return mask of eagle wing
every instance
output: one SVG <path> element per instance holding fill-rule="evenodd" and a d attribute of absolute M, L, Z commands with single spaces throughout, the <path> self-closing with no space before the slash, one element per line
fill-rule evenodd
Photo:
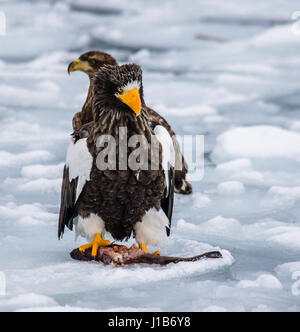
<path fill-rule="evenodd" d="M 76 204 L 85 185 L 90 179 L 90 174 L 92 167 L 93 159 L 88 150 L 85 138 L 76 140 L 76 137 L 71 139 L 67 153 L 67 161 L 64 170 L 61 195 L 61 202 L 58 229 L 58 234 L 59 240 L 63 235 L 66 226 L 71 230 L 73 229 L 73 220 L 77 217 Z"/>
<path fill-rule="evenodd" d="M 73 220 L 77 217 L 76 204 L 85 185 L 90 179 L 90 174 L 92 167 L 93 160 L 92 156 L 88 150 L 86 143 L 86 138 L 81 138 L 86 136 L 85 131 L 82 135 L 76 132 L 69 145 L 67 155 L 67 162 L 64 169 L 61 197 L 61 203 L 59 219 L 58 232 L 59 239 L 63 236 L 65 227 L 68 227 L 71 231 L 73 228 Z M 175 151 L 173 141 L 167 130 L 162 126 L 156 125 L 154 129 L 155 135 L 161 144 L 162 146 L 162 165 L 165 173 L 166 183 L 164 196 L 161 201 L 161 209 L 163 210 L 169 221 L 169 226 L 167 229 L 167 234 L 169 237 L 171 228 L 174 200 L 175 174 Z"/>
<path fill-rule="evenodd" d="M 176 166 L 175 169 L 175 187 L 178 193 L 185 194 L 191 194 L 192 190 L 192 186 L 186 181 L 186 176 L 188 172 L 188 166 L 182 153 L 179 142 L 174 131 L 170 125 L 165 118 L 152 109 L 148 107 L 146 107 L 149 117 L 150 122 L 154 125 L 154 124 L 163 126 L 169 133 L 173 140 L 175 151 L 176 158 L 175 161 Z"/>
<path fill-rule="evenodd" d="M 77 187 L 78 183 L 78 178 L 74 179 L 70 182 L 69 169 L 67 165 L 65 165 L 63 174 L 63 178 L 61 194 L 61 202 L 59 218 L 58 233 L 58 238 L 61 239 L 64 233 L 65 227 L 68 227 L 71 231 L 73 228 L 73 219 L 75 214 L 76 192 Z"/>
<path fill-rule="evenodd" d="M 73 138 L 75 143 L 79 140 L 88 137 L 93 127 L 94 123 L 93 121 L 88 123 L 87 123 L 81 126 L 82 127 L 78 130 L 75 130 L 72 135 Z"/>
<path fill-rule="evenodd" d="M 165 196 L 161 201 L 161 207 L 169 220 L 169 226 L 167 229 L 167 235 L 170 236 L 173 212 L 174 203 L 175 183 L 175 172 L 173 167 L 170 167 L 168 179 L 169 179 L 169 185 L 165 190 Z"/>
<path fill-rule="evenodd" d="M 167 234 L 169 237 L 172 221 L 173 210 L 174 202 L 175 180 L 175 152 L 173 140 L 168 132 L 165 127 L 158 125 L 154 128 L 155 137 L 156 136 L 162 146 L 162 165 L 164 170 L 166 181 L 165 194 L 161 201 L 161 207 L 167 217 L 169 221 L 169 226 L 167 229 Z"/>

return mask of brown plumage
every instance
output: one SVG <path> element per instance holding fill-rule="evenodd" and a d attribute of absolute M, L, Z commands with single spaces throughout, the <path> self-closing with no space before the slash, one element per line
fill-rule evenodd
<path fill-rule="evenodd" d="M 96 72 L 104 65 L 110 65 L 117 66 L 118 64 L 116 60 L 111 56 L 107 53 L 94 51 L 90 51 L 81 55 L 78 60 L 71 63 L 68 68 L 68 72 L 70 73 L 78 70 L 82 71 L 88 75 L 90 80 L 90 84 L 87 97 L 84 105 L 83 106 L 82 111 L 75 114 L 72 121 L 74 130 L 80 130 L 81 126 L 93 121 L 92 99 L 93 95 L 93 90 L 92 81 Z"/>
<path fill-rule="evenodd" d="M 68 69 L 69 73 L 78 70 L 85 72 L 89 77 L 90 81 L 90 85 L 87 98 L 81 112 L 75 114 L 72 121 L 75 134 L 76 135 L 82 138 L 89 130 L 87 125 L 81 130 L 82 126 L 86 125 L 94 120 L 93 107 L 92 108 L 93 92 L 93 78 L 95 77 L 95 73 L 106 64 L 115 66 L 118 65 L 117 60 L 107 53 L 95 51 L 91 51 L 80 56 L 80 58 L 70 64 Z M 172 128 L 166 120 L 155 111 L 145 105 L 144 107 L 148 113 L 148 117 L 154 126 L 158 124 L 166 128 L 171 137 L 175 137 L 174 142 L 174 146 L 176 154 L 175 189 L 176 192 L 182 194 L 192 194 L 192 185 L 185 179 L 188 171 L 188 167 L 180 150 L 180 146 L 176 138 L 176 135 Z"/>
<path fill-rule="evenodd" d="M 85 183 L 78 197 L 74 201 L 74 184 L 80 182 L 80 178 L 70 179 L 69 164 L 65 169 L 63 185 L 63 190 L 59 226 L 59 238 L 63 234 L 65 226 L 72 228 L 73 223 L 78 217 L 82 224 L 86 236 L 90 228 L 87 223 L 92 222 L 97 218 L 97 231 L 90 234 L 101 233 L 101 223 L 103 220 L 105 230 L 111 233 L 114 239 L 119 240 L 127 239 L 132 235 L 142 238 L 144 234 L 138 235 L 137 223 L 145 223 L 144 216 L 152 210 L 156 213 L 164 213 L 164 218 L 169 221 L 169 225 L 162 224 L 161 229 L 169 235 L 169 229 L 171 225 L 174 193 L 174 174 L 171 167 L 167 178 L 162 165 L 162 145 L 158 142 L 149 119 L 149 115 L 143 97 L 142 72 L 139 66 L 135 65 L 113 66 L 104 65 L 95 75 L 93 79 L 93 99 L 94 121 L 90 128 L 86 142 L 87 147 L 92 160 L 89 178 Z M 148 156 L 148 170 L 139 169 L 135 170 L 130 169 L 120 170 L 119 161 L 129 157 L 136 147 L 128 147 L 125 156 L 119 155 L 119 136 L 121 127 L 127 129 L 127 145 L 130 138 L 135 135 L 140 135 L 146 138 L 145 146 Z M 96 159 L 106 147 L 100 147 L 97 143 L 99 138 L 104 135 L 109 135 L 115 139 L 117 155 L 116 170 L 100 170 Z M 141 109 L 138 117 L 130 107 L 116 96 L 118 91 L 132 82 L 139 85 L 138 92 L 141 103 Z M 151 152 L 151 139 L 156 141 L 159 147 L 158 159 L 153 160 Z M 158 166 L 154 171 L 151 166 L 153 162 Z M 150 239 L 148 244 L 156 243 Z M 165 183 L 168 178 L 168 186 Z"/>

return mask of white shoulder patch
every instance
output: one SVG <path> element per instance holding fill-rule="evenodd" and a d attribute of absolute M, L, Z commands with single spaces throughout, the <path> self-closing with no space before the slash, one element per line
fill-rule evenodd
<path fill-rule="evenodd" d="M 154 131 L 155 135 L 160 142 L 162 146 L 162 152 L 163 156 L 162 165 L 165 172 L 166 182 L 168 188 L 169 185 L 169 170 L 170 166 L 175 167 L 175 153 L 174 144 L 172 139 L 169 133 L 166 129 L 166 128 L 160 125 L 159 125 L 154 128 Z"/>
<path fill-rule="evenodd" d="M 78 141 L 74 144 L 73 138 L 71 141 L 68 148 L 67 154 L 67 158 L 66 163 L 69 168 L 69 173 L 70 181 L 78 177 L 82 177 L 89 181 L 90 179 L 90 174 L 92 167 L 93 160 L 92 156 L 88 150 L 86 141 L 88 140 L 86 138 Z"/>

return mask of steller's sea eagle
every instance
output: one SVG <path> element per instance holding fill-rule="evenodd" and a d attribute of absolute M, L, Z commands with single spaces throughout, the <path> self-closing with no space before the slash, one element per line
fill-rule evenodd
<path fill-rule="evenodd" d="M 147 245 L 162 247 L 170 233 L 173 208 L 175 176 L 174 171 L 175 153 L 172 139 L 166 129 L 158 124 L 154 129 L 149 118 L 148 109 L 145 105 L 143 94 L 142 71 L 139 66 L 133 64 L 120 66 L 103 65 L 95 74 L 92 83 L 94 119 L 87 138 L 79 139 L 72 139 L 68 148 L 67 161 L 64 172 L 58 236 L 62 237 L 66 225 L 71 230 L 75 224 L 77 234 L 92 240 L 92 242 L 79 248 L 83 252 L 92 247 L 92 255 L 96 256 L 99 247 L 110 245 L 109 241 L 103 239 L 105 232 L 109 232 L 115 240 L 127 240 L 133 235 L 142 250 L 148 252 Z M 129 161 L 132 157 L 140 162 L 142 154 L 145 158 L 147 168 L 120 167 L 121 163 Z M 129 140 L 139 134 L 143 139 L 138 145 L 132 145 Z M 114 168 L 99 168 L 99 159 L 108 164 L 114 164 Z M 98 158 L 116 150 L 116 155 L 115 165 L 112 157 Z M 117 145 L 104 144 L 102 139 L 110 137 Z M 158 148 L 157 153 L 153 153 L 152 142 Z M 120 145 L 125 142 L 126 149 L 120 149 Z M 143 153 L 135 155 L 138 147 Z"/>
<path fill-rule="evenodd" d="M 92 106 L 93 80 L 96 72 L 105 64 L 112 65 L 118 65 L 117 60 L 107 53 L 96 51 L 91 51 L 81 55 L 78 59 L 72 62 L 68 67 L 68 72 L 82 71 L 88 75 L 90 80 L 90 85 L 87 98 L 81 112 L 75 114 L 73 118 L 73 128 L 79 136 L 85 135 L 89 127 L 88 123 L 94 120 L 93 110 Z M 188 195 L 192 193 L 192 186 L 186 179 L 188 168 L 184 158 L 180 150 L 180 146 L 176 138 L 175 133 L 169 124 L 165 119 L 152 109 L 146 106 L 145 107 L 148 112 L 149 120 L 155 125 L 159 124 L 167 129 L 171 137 L 174 137 L 174 146 L 176 153 L 175 188 L 175 192 Z M 83 125 L 85 124 L 83 132 L 81 129 Z"/>

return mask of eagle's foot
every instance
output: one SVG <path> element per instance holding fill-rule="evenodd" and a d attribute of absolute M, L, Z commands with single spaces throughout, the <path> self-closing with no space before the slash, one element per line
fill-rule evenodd
<path fill-rule="evenodd" d="M 110 245 L 110 241 L 106 240 L 103 240 L 102 235 L 100 234 L 96 234 L 93 241 L 89 244 L 78 247 L 81 252 L 85 252 L 88 249 L 92 248 L 92 256 L 95 257 L 97 256 L 98 250 L 101 247 L 106 247 Z"/>
<path fill-rule="evenodd" d="M 150 252 L 147 248 L 145 244 L 139 244 L 139 248 L 141 249 L 146 253 L 150 253 Z M 151 254 L 155 255 L 160 255 L 161 254 L 160 251 L 157 251 Z"/>

